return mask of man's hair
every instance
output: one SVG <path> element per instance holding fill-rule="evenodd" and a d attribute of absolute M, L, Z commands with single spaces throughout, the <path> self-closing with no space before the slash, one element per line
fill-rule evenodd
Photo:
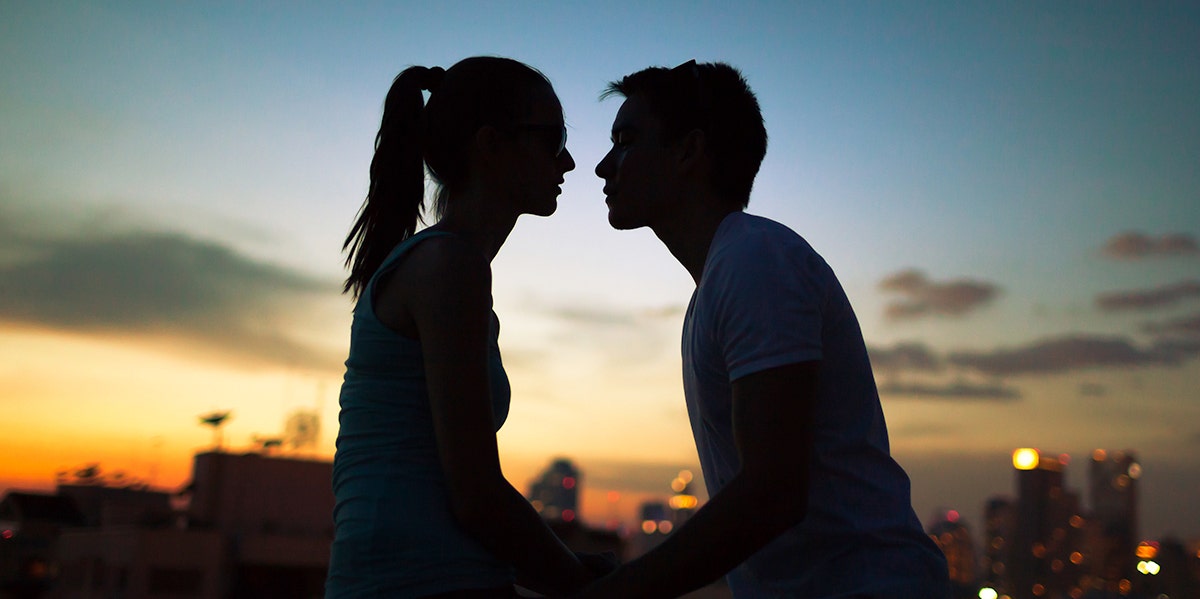
<path fill-rule="evenodd" d="M 767 135 L 757 99 L 740 71 L 725 63 L 697 63 L 693 60 L 672 69 L 652 67 L 631 74 L 609 84 L 601 98 L 617 95 L 627 98 L 640 94 L 648 100 L 650 112 L 661 122 L 664 143 L 674 143 L 696 128 L 703 131 L 714 162 L 710 175 L 712 184 L 719 196 L 743 208 L 747 206 L 754 179 L 759 169 L 767 148 Z"/>

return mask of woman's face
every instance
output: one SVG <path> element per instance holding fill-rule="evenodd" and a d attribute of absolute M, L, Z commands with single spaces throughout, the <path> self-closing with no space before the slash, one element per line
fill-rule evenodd
<path fill-rule="evenodd" d="M 549 216 L 555 212 L 565 173 L 575 169 L 575 162 L 566 146 L 566 131 L 560 103 L 552 90 L 547 89 L 535 98 L 532 109 L 525 119 L 518 121 L 512 144 L 512 160 L 509 166 L 510 198 L 517 213 Z"/>

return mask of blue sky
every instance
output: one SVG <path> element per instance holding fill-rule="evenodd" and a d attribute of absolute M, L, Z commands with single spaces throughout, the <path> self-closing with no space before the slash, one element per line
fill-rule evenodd
<path fill-rule="evenodd" d="M 692 464 L 695 459 L 679 395 L 677 333 L 692 282 L 648 231 L 610 231 L 594 166 L 607 150 L 609 125 L 620 101 L 597 99 L 606 82 L 648 65 L 721 59 L 741 68 L 760 98 L 771 142 L 749 209 L 794 227 L 826 257 L 846 286 L 873 351 L 897 455 L 913 473 L 920 514 L 947 502 L 971 516 L 986 494 L 1008 492 L 1007 451 L 1025 444 L 1082 455 L 1098 446 L 1133 448 L 1143 454 L 1147 503 L 1181 521 L 1147 518 L 1148 531 L 1200 535 L 1200 515 L 1183 500 L 1200 494 L 1200 400 L 1196 395 L 1200 196 L 1200 12 L 1194 3 L 750 3 L 412 3 L 97 4 L 4 2 L 0 42 L 0 292 L 0 354 L 7 363 L 0 406 L 20 406 L 18 425 L 51 438 L 77 429 L 57 415 L 100 403 L 141 417 L 104 424 L 105 436 L 143 445 L 179 413 L 165 453 L 180 463 L 208 437 L 190 423 L 194 413 L 219 406 L 236 410 L 229 439 L 276 427 L 287 410 L 316 401 L 325 416 L 324 451 L 330 451 L 350 303 L 337 295 L 343 238 L 366 189 L 366 172 L 383 97 L 394 74 L 409 64 L 448 66 L 467 55 L 498 54 L 524 60 L 548 74 L 564 103 L 577 170 L 568 175 L 555 217 L 522 220 L 495 263 L 496 303 L 516 396 L 501 442 L 520 475 L 560 453 L 600 463 Z M 961 472 L 987 472 L 991 485 L 967 485 L 937 471 L 947 459 Z M 1157 304 L 1118 301 L 1104 309 L 1099 298 L 1115 292 L 1157 298 Z M 61 356 L 78 354 L 90 364 L 61 365 Z M 898 301 L 909 317 L 885 316 Z M 935 367 L 914 366 L 919 349 Z M 52 384 L 31 374 L 58 370 Z M 54 460 L 85 461 L 63 449 Z"/>

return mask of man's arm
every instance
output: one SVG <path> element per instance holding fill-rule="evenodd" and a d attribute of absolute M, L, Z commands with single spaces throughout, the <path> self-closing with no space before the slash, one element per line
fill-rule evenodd
<path fill-rule="evenodd" d="M 577 599 L 606 597 L 647 598 L 675 597 L 710 583 L 731 570 L 788 529 L 802 521 L 806 513 L 809 484 L 809 463 L 813 450 L 812 416 L 819 382 L 819 360 L 778 367 L 744 376 L 732 382 L 732 416 L 734 437 L 741 461 L 740 472 L 684 525 L 651 552 L 623 566 L 586 589 Z"/>

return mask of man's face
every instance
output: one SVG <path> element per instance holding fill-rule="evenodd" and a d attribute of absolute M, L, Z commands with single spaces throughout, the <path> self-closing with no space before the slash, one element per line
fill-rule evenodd
<path fill-rule="evenodd" d="M 634 94 L 623 103 L 617 114 L 612 127 L 612 148 L 595 168 L 595 173 L 605 181 L 604 189 L 610 226 L 623 230 L 651 226 L 668 215 L 667 209 L 674 199 L 674 152 L 662 142 L 660 121 L 651 114 L 647 100 L 642 95 Z"/>

